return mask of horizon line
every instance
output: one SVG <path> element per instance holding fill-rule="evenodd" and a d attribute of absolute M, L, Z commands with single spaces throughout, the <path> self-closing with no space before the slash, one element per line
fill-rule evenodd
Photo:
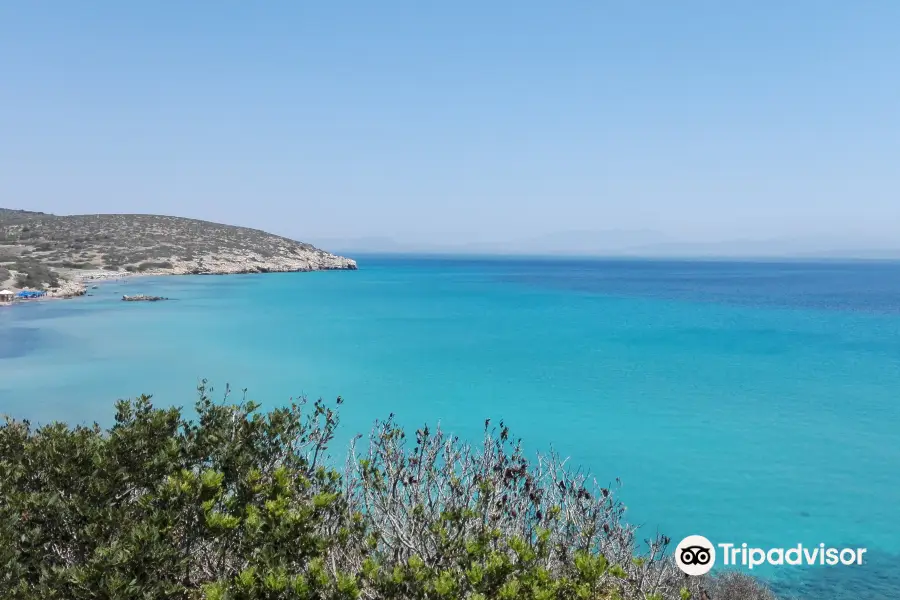
<path fill-rule="evenodd" d="M 367 251 L 345 250 L 337 248 L 324 249 L 329 252 L 354 258 L 358 257 L 425 258 L 510 259 L 578 260 L 631 261 L 736 262 L 890 262 L 900 262 L 900 256 L 892 257 L 869 257 L 832 255 L 816 256 L 786 255 L 638 255 L 612 254 L 579 254 L 503 253 L 440 251 Z"/>

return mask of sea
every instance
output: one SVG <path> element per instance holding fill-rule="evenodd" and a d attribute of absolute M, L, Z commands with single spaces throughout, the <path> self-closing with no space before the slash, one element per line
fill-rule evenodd
<path fill-rule="evenodd" d="M 786 566 L 755 570 L 783 593 L 799 598 L 864 600 L 900 597 L 900 262 L 766 262 L 459 257 L 360 256 L 358 271 L 220 276 L 140 277 L 100 284 L 84 298 L 0 308 L 0 412 L 37 422 L 111 423 L 114 400 L 150 393 L 158 405 L 193 406 L 198 382 L 205 378 L 220 396 L 227 387 L 270 408 L 299 397 L 342 399 L 338 460 L 347 440 L 390 414 L 411 430 L 426 423 L 477 441 L 488 418 L 505 422 L 530 452 L 553 449 L 606 484 L 621 480 L 618 494 L 646 538 L 660 531 L 675 540 L 696 533 L 714 541 L 765 547 L 866 547 L 865 565 L 826 567 Z M 169 302 L 122 303 L 123 293 L 165 295 Z"/>

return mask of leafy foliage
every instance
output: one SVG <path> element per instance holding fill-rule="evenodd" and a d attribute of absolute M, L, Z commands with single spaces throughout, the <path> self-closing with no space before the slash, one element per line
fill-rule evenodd
<path fill-rule="evenodd" d="M 299 401 L 263 414 L 254 402 L 212 402 L 204 383 L 191 420 L 176 408 L 154 408 L 148 396 L 116 403 L 115 425 L 108 429 L 56 423 L 36 428 L 26 421 L 7 419 L 0 429 L 0 597 L 24 600 L 110 598 L 241 600 L 395 598 L 411 599 L 658 600 L 699 598 L 757 600 L 772 598 L 762 586 L 739 575 L 711 580 L 685 578 L 665 555 L 666 538 L 652 539 L 643 555 L 636 554 L 633 529 L 621 521 L 623 509 L 608 488 L 590 489 L 585 475 L 567 471 L 555 455 L 541 456 L 532 467 L 503 425 L 493 430 L 486 422 L 484 444 L 478 448 L 426 427 L 417 431 L 411 446 L 392 418 L 375 426 L 362 453 L 354 443 L 344 473 L 338 472 L 328 454 L 339 421 L 336 411 L 324 403 Z M 754 595 L 728 595 L 738 589 Z"/>

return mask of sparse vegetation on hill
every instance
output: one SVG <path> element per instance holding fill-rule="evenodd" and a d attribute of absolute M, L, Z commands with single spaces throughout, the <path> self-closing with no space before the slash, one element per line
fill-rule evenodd
<path fill-rule="evenodd" d="M 57 287 L 59 284 L 59 275 L 46 264 L 42 263 L 38 258 L 21 256 L 16 260 L 12 262 L 10 268 L 16 272 L 15 283 L 16 287 L 21 288 L 29 288 L 38 289 L 46 287 Z"/>
<path fill-rule="evenodd" d="M 165 274 L 297 271 L 356 268 L 354 261 L 332 255 L 307 244 L 257 230 L 177 217 L 150 215 L 86 215 L 64 216 L 0 208 L 0 269 L 0 286 L 14 274 L 13 283 L 16 287 L 57 287 L 60 278 L 70 279 L 78 275 L 77 271 L 96 270 Z"/>
<path fill-rule="evenodd" d="M 666 538 L 654 538 L 642 552 L 614 491 L 597 485 L 552 454 L 530 462 L 504 426 L 485 423 L 485 440 L 473 446 L 426 426 L 408 436 L 392 419 L 376 424 L 367 441 L 357 441 L 342 472 L 329 454 L 338 420 L 336 409 L 320 401 L 308 406 L 302 402 L 261 415 L 255 403 L 215 403 L 202 386 L 194 420 L 187 420 L 178 408 L 154 408 L 147 397 L 118 403 L 114 424 L 109 430 L 56 423 L 34 429 L 26 422 L 7 420 L 0 433 L 0 597 L 21 600 L 111 598 L 277 600 L 287 599 L 496 600 L 774 600 L 767 588 L 742 574 L 689 579 L 665 555 Z"/>

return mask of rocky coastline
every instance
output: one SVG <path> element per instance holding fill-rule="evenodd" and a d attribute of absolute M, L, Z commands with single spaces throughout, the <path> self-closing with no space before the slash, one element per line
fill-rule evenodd
<path fill-rule="evenodd" d="M 58 286 L 47 289 L 47 298 L 60 299 L 69 299 L 86 295 L 90 285 L 107 281 L 146 276 L 187 275 L 222 275 L 303 272 L 334 270 L 358 270 L 356 260 L 335 255 L 319 250 L 309 251 L 309 256 L 293 259 L 278 257 L 267 258 L 253 254 L 209 256 L 193 261 L 171 261 L 171 267 L 150 268 L 137 272 L 122 270 L 113 271 L 102 269 L 89 270 L 57 269 L 60 277 Z"/>
<path fill-rule="evenodd" d="M 358 267 L 354 260 L 329 253 L 310 244 L 255 229 L 166 215 L 118 214 L 57 215 L 28 211 L 0 208 L 0 290 L 31 290 L 45 292 L 48 298 L 71 298 L 85 295 L 89 286 L 100 281 L 145 275 L 216 275 L 334 270 L 354 270 Z"/>

